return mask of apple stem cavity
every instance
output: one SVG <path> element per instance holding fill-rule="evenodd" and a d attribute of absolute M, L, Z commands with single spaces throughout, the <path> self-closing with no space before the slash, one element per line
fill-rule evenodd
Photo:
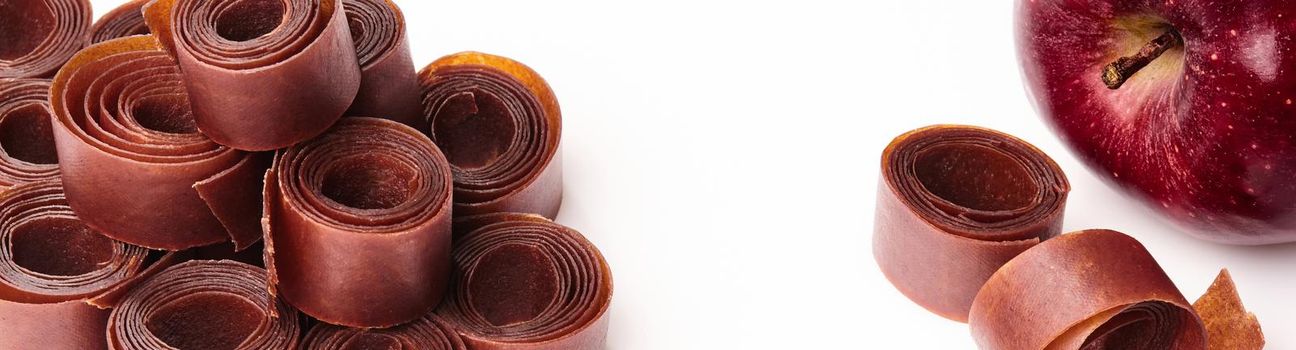
<path fill-rule="evenodd" d="M 1109 89 L 1115 90 L 1122 86 L 1133 75 L 1171 48 L 1181 44 L 1183 40 L 1176 31 L 1171 29 L 1154 39 L 1143 47 L 1136 53 L 1130 56 L 1121 57 L 1104 67 L 1102 74 L 1102 80 Z"/>

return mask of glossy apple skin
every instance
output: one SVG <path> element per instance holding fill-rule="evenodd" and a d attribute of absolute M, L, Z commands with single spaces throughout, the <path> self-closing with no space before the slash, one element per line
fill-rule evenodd
<path fill-rule="evenodd" d="M 1165 215 L 1189 234 L 1207 240 L 1232 244 L 1253 245 L 1296 242 L 1296 87 L 1296 0 L 1166 0 L 1144 1 L 1100 0 L 1017 0 L 1016 27 L 1018 54 L 1027 90 L 1041 116 L 1088 167 Z M 1101 80 L 1101 69 L 1119 57 L 1129 55 L 1169 27 L 1179 32 L 1184 44 L 1167 52 L 1115 90 L 1108 89 Z"/>

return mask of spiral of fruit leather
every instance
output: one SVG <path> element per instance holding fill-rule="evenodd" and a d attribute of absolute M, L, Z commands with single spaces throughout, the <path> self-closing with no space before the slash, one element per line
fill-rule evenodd
<path fill-rule="evenodd" d="M 0 0 L 0 79 L 9 78 L 47 78 L 55 73 L 70 57 L 87 44 L 92 18 L 92 7 L 88 0 Z"/>
<path fill-rule="evenodd" d="M 260 180 L 269 159 L 216 144 L 196 130 L 180 71 L 154 38 L 147 36 L 134 36 L 96 44 L 79 53 L 56 75 L 51 90 L 51 106 L 55 115 L 54 138 L 68 200 L 83 222 L 114 239 L 154 249 L 178 250 L 232 240 L 242 248 L 260 240 Z"/>
<path fill-rule="evenodd" d="M 466 350 L 464 343 L 454 331 L 432 314 L 428 315 L 412 322 L 389 328 L 375 329 L 362 329 L 337 326 L 324 323 L 316 324 L 304 337 L 301 349 L 326 349 L 349 350 L 386 349 L 454 350 Z"/>
<path fill-rule="evenodd" d="M 1206 332 L 1201 320 L 1154 259 L 1138 241 L 1124 234 L 1108 230 L 1087 230 L 1064 235 L 1048 240 L 1021 254 L 1001 267 L 985 284 L 972 305 L 969 321 L 973 336 L 981 349 L 1206 349 Z"/>
<path fill-rule="evenodd" d="M 151 0 L 134 0 L 125 3 L 100 17 L 91 28 L 91 43 L 98 43 L 113 39 L 134 35 L 148 34 L 149 30 L 144 20 L 142 7 Z"/>
<path fill-rule="evenodd" d="M 445 152 L 454 170 L 455 186 L 454 190 L 455 214 L 461 216 L 498 212 L 536 213 L 551 219 L 556 216 L 562 200 L 562 171 L 559 147 L 561 128 L 561 115 L 555 96 L 542 77 L 525 65 L 504 57 L 474 52 L 463 52 L 438 59 L 420 72 L 423 112 L 430 126 L 429 133 L 435 143 Z"/>
<path fill-rule="evenodd" d="M 425 125 L 420 102 L 418 79 L 409 49 L 404 16 L 396 4 L 389 0 L 343 0 L 344 6 L 361 71 L 361 81 L 358 95 L 345 115 L 387 118 L 420 129 Z"/>
<path fill-rule="evenodd" d="M 509 349 L 513 350 L 548 349 L 592 350 L 604 348 L 608 326 L 607 312 L 613 291 L 611 271 L 600 252 L 579 232 L 534 214 L 496 213 L 455 219 L 454 269 L 447 297 L 436 313 L 462 336 L 469 349 L 480 350 Z"/>
<path fill-rule="evenodd" d="M 937 125 L 913 130 L 894 139 L 882 155 L 873 244 L 874 257 L 885 276 L 909 299 L 943 317 L 965 323 L 974 297 L 984 283 L 998 268 L 1018 254 L 1061 232 L 1064 207 L 1069 185 L 1062 171 L 1049 157 L 1028 143 L 1004 133 L 972 126 Z"/>
<path fill-rule="evenodd" d="M 54 145 L 48 99 L 50 84 L 48 80 L 38 79 L 0 79 L 0 192 L 7 188 L 18 184 L 58 178 L 58 169 L 56 151 Z"/>
<path fill-rule="evenodd" d="M 341 0 L 156 0 L 145 6 L 145 17 L 150 29 L 174 55 L 184 73 L 198 128 L 217 143 L 241 150 L 261 151 L 286 147 L 320 134 L 344 114 L 357 95 L 362 77 Z"/>
<path fill-rule="evenodd" d="M 298 313 L 266 292 L 267 275 L 264 269 L 233 261 L 196 260 L 177 264 L 144 281 L 130 291 L 110 314 L 107 331 L 110 349 L 295 349 L 299 344 L 301 321 Z"/>
<path fill-rule="evenodd" d="M 112 240 L 95 232 L 80 221 L 67 205 L 60 183 L 56 179 L 20 184 L 0 194 L 0 330 L 0 349 L 24 349 L 39 345 L 40 349 L 103 349 L 106 344 L 104 333 L 109 312 L 103 308 L 112 307 L 131 285 L 173 263 L 176 258 L 170 254 L 150 254 L 146 249 Z"/>
<path fill-rule="evenodd" d="M 449 273 L 451 241 L 452 180 L 449 164 L 431 141 L 417 130 L 390 120 L 362 117 L 345 117 L 324 135 L 279 152 L 265 179 L 266 264 L 271 274 L 271 290 L 305 313 L 327 323 L 354 327 L 387 327 L 418 319 L 432 310 L 442 298 Z"/>

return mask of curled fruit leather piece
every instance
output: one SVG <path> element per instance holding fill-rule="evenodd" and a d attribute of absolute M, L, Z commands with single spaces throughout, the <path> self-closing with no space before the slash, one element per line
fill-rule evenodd
<path fill-rule="evenodd" d="M 344 114 L 355 98 L 361 81 L 361 74 L 341 0 L 156 0 L 145 6 L 145 17 L 150 29 L 176 58 L 184 74 L 198 128 L 217 143 L 241 150 L 260 151 L 286 147 L 320 134 Z"/>
<path fill-rule="evenodd" d="M 481 350 L 567 349 L 584 350 L 604 349 L 608 325 L 607 312 L 613 291 L 611 271 L 600 252 L 579 232 L 534 214 L 496 213 L 455 219 L 455 231 L 464 233 L 455 239 L 453 275 L 447 297 L 437 309 L 437 314 L 459 332 L 470 349 Z"/>
<path fill-rule="evenodd" d="M 972 305 L 969 321 L 973 336 L 980 347 L 986 349 L 1206 349 L 1206 333 L 1201 320 L 1147 250 L 1132 237 L 1111 230 L 1089 230 L 1058 236 L 1022 253 L 999 269 L 985 284 Z"/>
<path fill-rule="evenodd" d="M 562 200 L 562 171 L 559 144 L 561 129 L 561 115 L 555 96 L 542 77 L 525 65 L 504 57 L 474 52 L 464 52 L 440 58 L 420 72 L 423 112 L 430 126 L 429 134 L 451 162 L 455 181 L 454 189 L 455 215 L 464 216 L 498 212 L 536 213 L 551 219 L 556 216 Z"/>
<path fill-rule="evenodd" d="M 98 43 L 118 38 L 135 35 L 149 34 L 149 30 L 144 20 L 142 6 L 151 0 L 134 0 L 126 3 L 105 14 L 96 21 L 90 31 L 91 43 Z"/>
<path fill-rule="evenodd" d="M 362 117 L 345 117 L 323 135 L 277 153 L 273 167 L 265 174 L 265 262 L 271 274 L 270 289 L 301 311 L 324 322 L 351 327 L 387 327 L 411 321 L 429 313 L 442 298 L 449 273 L 452 212 L 450 166 L 432 142 L 418 130 L 390 120 Z"/>
<path fill-rule="evenodd" d="M 1004 133 L 972 126 L 937 125 L 914 130 L 896 138 L 883 152 L 873 240 L 874 257 L 886 278 L 914 302 L 943 317 L 965 323 L 974 297 L 988 278 L 1005 263 L 1022 252 L 1060 233 L 1064 207 L 1069 185 L 1062 171 L 1049 157 L 1028 143 Z"/>
<path fill-rule="evenodd" d="M 465 345 L 457 334 L 434 315 L 430 314 L 412 322 L 389 328 L 375 329 L 364 329 L 350 328 L 321 323 L 317 324 L 308 332 L 303 340 L 301 349 L 363 350 L 372 349 L 410 349 L 433 350 L 466 350 Z"/>
<path fill-rule="evenodd" d="M 48 100 L 50 84 L 48 80 L 36 79 L 0 79 L 0 193 L 6 188 L 19 184 L 49 179 L 57 179 L 58 175 L 57 157 L 54 145 L 51 120 Z"/>
<path fill-rule="evenodd" d="M 297 313 L 281 301 L 270 296 L 264 288 L 268 278 L 265 270 L 246 264 L 230 261 L 195 260 L 177 264 L 148 279 L 131 290 L 117 307 L 112 310 L 107 326 L 108 342 L 111 349 L 295 349 L 299 343 L 301 320 Z"/>
<path fill-rule="evenodd" d="M 346 115 L 377 117 L 394 120 L 419 129 L 424 125 L 419 93 L 419 87 L 414 65 L 410 55 L 404 16 L 396 4 L 389 0 L 342 0 L 345 10 L 361 73 L 359 92 Z"/>
<path fill-rule="evenodd" d="M 68 201 L 85 223 L 113 239 L 154 249 L 177 250 L 233 240 L 239 247 L 246 247 L 260 239 L 260 180 L 269 159 L 216 144 L 197 131 L 180 72 L 173 61 L 151 36 L 133 36 L 96 44 L 77 54 L 56 76 L 51 88 L 51 106 L 55 115 L 54 139 Z"/>
<path fill-rule="evenodd" d="M 55 73 L 70 57 L 87 44 L 92 18 L 92 7 L 88 0 L 0 0 L 0 79 L 9 78 L 47 78 Z"/>
<path fill-rule="evenodd" d="M 151 254 L 146 249 L 112 240 L 95 232 L 81 222 L 68 206 L 60 183 L 56 179 L 22 184 L 0 194 L 0 324 L 4 325 L 0 335 L 0 349 L 23 349 L 38 346 L 42 349 L 103 349 L 106 343 L 104 332 L 109 313 L 105 308 L 113 306 L 130 286 L 174 262 L 174 255 Z"/>

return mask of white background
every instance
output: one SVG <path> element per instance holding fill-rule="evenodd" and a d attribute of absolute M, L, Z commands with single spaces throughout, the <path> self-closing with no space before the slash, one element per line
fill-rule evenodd
<path fill-rule="evenodd" d="M 1014 53 L 1011 1 L 787 1 L 778 6 L 761 1 L 656 0 L 647 2 L 605 1 L 398 1 L 408 17 L 415 64 L 420 67 L 441 55 L 468 49 L 500 54 L 525 62 L 545 76 L 559 97 L 563 109 L 566 197 L 559 221 L 585 233 L 604 252 L 613 268 L 616 284 L 609 349 L 958 349 L 975 347 L 965 325 L 941 319 L 908 301 L 881 276 L 871 255 L 870 240 L 880 151 L 896 134 L 935 122 L 973 124 L 995 128 L 1029 140 L 1053 156 L 1068 174 L 1073 187 L 1066 213 L 1066 229 L 1112 228 L 1140 238 L 1191 301 L 1203 291 L 1221 267 L 1231 268 L 1248 307 L 1255 310 L 1268 333 L 1270 349 L 1296 349 L 1296 273 L 1296 245 L 1250 248 L 1214 245 L 1179 235 L 1142 206 L 1117 193 L 1082 167 L 1037 118 L 1023 90 Z M 94 0 L 97 15 L 122 2 Z"/>

